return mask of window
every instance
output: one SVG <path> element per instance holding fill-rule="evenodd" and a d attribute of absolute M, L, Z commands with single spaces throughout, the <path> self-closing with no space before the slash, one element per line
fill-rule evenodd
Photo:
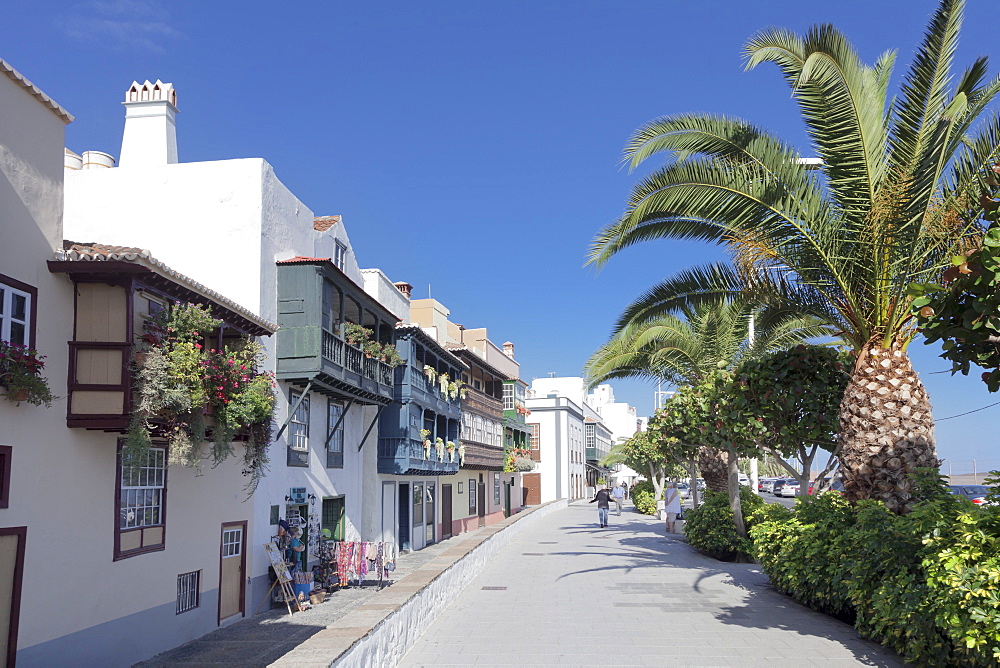
<path fill-rule="evenodd" d="M 590 423 L 585 425 L 586 443 L 586 448 L 596 448 L 596 425 Z"/>
<path fill-rule="evenodd" d="M 328 399 L 327 432 L 327 468 L 343 468 L 344 456 L 344 426 L 342 417 L 344 413 L 344 406 Z"/>
<path fill-rule="evenodd" d="M 5 508 L 9 507 L 9 488 L 11 468 L 12 446 L 0 446 L 0 508 Z"/>
<path fill-rule="evenodd" d="M 413 527 L 420 527 L 423 523 L 423 484 L 413 484 Z"/>
<path fill-rule="evenodd" d="M 504 384 L 503 389 L 503 406 L 504 410 L 515 410 L 515 405 L 514 386 L 511 384 Z"/>
<path fill-rule="evenodd" d="M 177 589 L 176 614 L 180 614 L 199 607 L 200 599 L 200 570 L 188 573 L 178 575 L 177 580 Z"/>
<path fill-rule="evenodd" d="M 526 425 L 529 431 L 529 444 L 531 450 L 539 450 L 539 443 L 540 425 L 537 423 L 530 423 Z"/>
<path fill-rule="evenodd" d="M 34 315 L 34 299 L 37 292 L 32 287 L 0 274 L 0 339 L 16 345 L 29 346 L 33 344 L 32 316 Z"/>
<path fill-rule="evenodd" d="M 476 512 L 477 506 L 476 495 L 477 483 L 475 479 L 469 479 L 468 489 L 469 499 L 469 513 L 472 514 Z"/>
<path fill-rule="evenodd" d="M 463 411 L 462 416 L 462 438 L 466 440 L 473 440 L 472 414 Z"/>
<path fill-rule="evenodd" d="M 290 394 L 290 405 L 294 407 L 301 396 L 302 400 L 295 409 L 289 427 L 289 445 L 293 450 L 308 451 L 309 419 L 309 397 L 293 391 Z"/>
<path fill-rule="evenodd" d="M 242 532 L 242 528 L 238 527 L 231 529 L 226 529 L 223 531 L 222 544 L 222 558 L 237 556 L 241 556 Z"/>
<path fill-rule="evenodd" d="M 118 524 L 116 534 L 115 560 L 136 554 L 164 549 L 165 530 L 166 472 L 166 447 L 152 447 L 146 452 L 134 458 L 128 457 L 119 446 Z"/>
<path fill-rule="evenodd" d="M 347 252 L 347 246 L 338 240 L 335 240 L 334 254 L 332 260 L 334 265 L 343 271 L 345 267 Z"/>

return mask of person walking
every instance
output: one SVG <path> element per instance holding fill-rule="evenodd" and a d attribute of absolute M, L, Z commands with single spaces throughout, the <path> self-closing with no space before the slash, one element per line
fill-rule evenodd
<path fill-rule="evenodd" d="M 668 482 L 665 497 L 664 509 L 666 517 L 666 530 L 670 533 L 676 533 L 676 519 L 681 510 L 679 492 L 674 482 Z"/>
<path fill-rule="evenodd" d="M 622 506 L 624 498 L 624 490 L 621 483 L 617 483 L 615 487 L 612 491 L 612 495 L 616 504 L 617 510 L 617 515 L 621 517 L 622 511 Z"/>
<path fill-rule="evenodd" d="M 624 493 L 624 498 L 627 499 L 630 497 L 628 497 L 629 487 L 627 482 L 621 482 Z"/>
<path fill-rule="evenodd" d="M 598 502 L 598 508 L 600 527 L 603 528 L 608 526 L 608 519 L 610 495 L 605 485 L 601 485 L 594 498 L 589 503 Z"/>

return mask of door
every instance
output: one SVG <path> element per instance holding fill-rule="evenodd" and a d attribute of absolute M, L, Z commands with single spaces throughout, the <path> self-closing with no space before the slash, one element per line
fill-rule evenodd
<path fill-rule="evenodd" d="M 345 496 L 324 498 L 322 502 L 321 529 L 329 530 L 331 535 L 331 540 L 338 541 L 344 541 Z"/>
<path fill-rule="evenodd" d="M 244 574 L 246 565 L 245 548 L 247 521 L 223 524 L 221 532 L 219 606 L 219 623 L 231 617 L 244 614 L 245 586 Z"/>
<path fill-rule="evenodd" d="M 411 541 L 412 549 L 419 550 L 425 546 L 426 535 L 424 529 L 424 485 L 421 483 L 411 483 L 412 521 L 412 526 Z"/>
<path fill-rule="evenodd" d="M 396 534 L 396 513 L 395 484 L 391 482 L 383 482 L 382 491 L 382 510 L 381 541 L 398 544 L 398 540 Z"/>
<path fill-rule="evenodd" d="M 522 492 L 523 496 L 522 503 L 523 506 L 532 506 L 541 504 L 541 482 L 539 473 L 526 473 L 522 475 Z"/>
<path fill-rule="evenodd" d="M 443 484 L 441 497 L 442 505 L 441 516 L 442 514 L 442 540 L 452 537 L 452 484 Z"/>
<path fill-rule="evenodd" d="M 26 527 L 15 527 L 13 528 L 0 528 L 0 660 L 6 666 L 14 666 L 16 654 L 17 640 L 26 532 Z"/>
<path fill-rule="evenodd" d="M 478 492 L 478 515 L 479 519 L 478 524 L 479 527 L 484 527 L 486 523 L 485 521 L 486 509 L 486 486 L 483 480 L 483 474 L 479 474 L 479 481 L 477 486 Z"/>
<path fill-rule="evenodd" d="M 436 543 L 436 501 L 435 497 L 436 487 L 435 483 L 425 483 L 425 545 Z"/>
<path fill-rule="evenodd" d="M 409 511 L 410 503 L 410 485 L 407 483 L 400 483 L 399 487 L 398 504 L 399 512 L 398 516 L 399 520 L 399 546 L 400 550 L 411 550 L 410 531 L 410 515 Z"/>

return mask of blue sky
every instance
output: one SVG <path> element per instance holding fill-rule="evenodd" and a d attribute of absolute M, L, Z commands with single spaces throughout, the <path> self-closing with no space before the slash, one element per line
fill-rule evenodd
<path fill-rule="evenodd" d="M 487 326 L 494 342 L 515 341 L 524 376 L 578 375 L 587 356 L 605 340 L 623 306 L 653 283 L 683 268 L 719 258 L 718 251 L 702 244 L 662 242 L 624 252 L 599 273 L 582 265 L 593 235 L 620 212 L 635 176 L 620 167 L 621 148 L 631 131 L 653 117 L 687 110 L 738 115 L 767 127 L 809 151 L 802 126 L 784 83 L 772 66 L 743 73 L 739 50 L 755 31 L 774 24 L 802 32 L 815 22 L 833 22 L 849 35 L 869 62 L 885 49 L 899 49 L 897 72 L 902 72 L 936 3 L 931 0 L 841 0 L 835 3 L 635 0 L 631 2 L 555 1 L 306 2 L 107 0 L 84 2 L 36 1 L 6 8 L 0 27 L 0 55 L 78 117 L 67 129 L 67 145 L 74 150 L 103 150 L 117 156 L 121 141 L 123 93 L 133 80 L 173 81 L 179 95 L 178 142 L 181 161 L 264 157 L 284 183 L 318 215 L 342 213 L 362 266 L 380 266 L 391 278 L 413 283 L 417 298 L 431 294 L 452 309 L 452 319 L 469 327 Z M 992 424 L 1000 413 L 999 407 L 938 423 L 939 453 L 955 461 L 1000 468 Z M 933 351 L 916 342 L 912 351 L 940 419 L 999 401 L 976 379 L 951 378 Z M 993 57 L 993 73 L 1000 66 L 995 37 L 995 12 L 988 2 L 972 2 L 968 10 L 958 69 L 982 53 Z M 615 383 L 617 396 L 649 414 L 654 387 L 640 383 Z"/>

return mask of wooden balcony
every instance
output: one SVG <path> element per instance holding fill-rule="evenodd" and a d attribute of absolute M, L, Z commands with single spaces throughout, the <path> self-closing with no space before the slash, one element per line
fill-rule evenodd
<path fill-rule="evenodd" d="M 427 455 L 421 442 L 413 439 L 405 438 L 379 438 L 378 445 L 378 472 L 384 474 L 409 475 L 449 475 L 457 473 L 459 468 L 459 457 L 456 449 L 454 456 L 454 462 L 450 461 L 451 457 L 446 450 L 443 463 L 433 446 Z"/>
<path fill-rule="evenodd" d="M 278 332 L 277 378 L 302 385 L 312 381 L 316 390 L 335 396 L 365 403 L 387 404 L 392 400 L 394 369 L 380 360 L 368 357 L 359 349 L 346 344 L 341 338 L 319 327 L 301 327 Z"/>
<path fill-rule="evenodd" d="M 496 446 L 479 443 L 472 441 L 463 440 L 465 447 L 465 460 L 462 468 L 468 469 L 502 471 L 504 466 L 504 450 L 501 446 Z"/>

